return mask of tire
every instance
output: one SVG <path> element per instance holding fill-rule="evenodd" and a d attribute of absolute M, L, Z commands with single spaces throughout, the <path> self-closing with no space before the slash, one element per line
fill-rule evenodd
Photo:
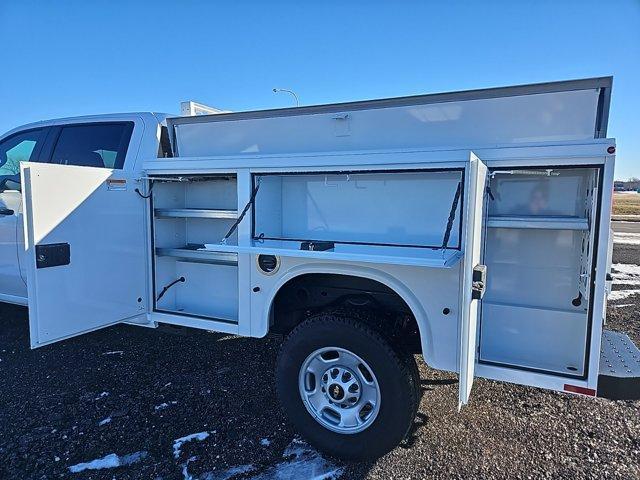
<path fill-rule="evenodd" d="M 363 321 L 365 316 L 372 318 L 371 314 L 364 312 L 334 311 L 313 316 L 298 325 L 285 339 L 277 361 L 276 384 L 280 404 L 297 431 L 314 447 L 332 456 L 346 460 L 366 460 L 378 458 L 397 446 L 409 432 L 417 411 L 420 393 L 419 376 L 413 357 L 395 348 L 381 332 L 371 326 L 376 321 Z M 354 390 L 359 398 L 347 397 Z M 353 383 L 340 383 L 345 377 Z M 333 393 L 346 396 L 333 397 Z M 359 390 L 352 384 L 358 382 Z"/>

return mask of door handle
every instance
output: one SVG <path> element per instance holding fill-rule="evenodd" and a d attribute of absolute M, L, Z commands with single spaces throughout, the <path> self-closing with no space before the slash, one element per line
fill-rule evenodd
<path fill-rule="evenodd" d="M 14 210 L 6 208 L 0 208 L 0 215 L 12 215 L 14 214 Z"/>

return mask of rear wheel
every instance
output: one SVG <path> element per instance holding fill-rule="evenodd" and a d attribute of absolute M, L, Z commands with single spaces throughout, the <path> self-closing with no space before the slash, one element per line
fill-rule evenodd
<path fill-rule="evenodd" d="M 315 447 L 331 455 L 345 459 L 356 460 L 375 458 L 385 454 L 403 440 L 410 428 L 416 413 L 419 393 L 417 371 L 413 358 L 397 350 L 381 332 L 371 326 L 376 322 L 363 321 L 363 312 L 332 312 L 313 316 L 296 327 L 285 340 L 277 364 L 277 391 L 283 408 L 298 431 Z"/>

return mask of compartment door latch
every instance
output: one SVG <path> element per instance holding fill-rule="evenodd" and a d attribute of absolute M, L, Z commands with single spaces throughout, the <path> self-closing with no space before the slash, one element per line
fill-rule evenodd
<path fill-rule="evenodd" d="M 486 288 L 486 273 L 487 269 L 486 265 L 477 264 L 473 269 L 472 282 L 472 299 L 476 300 L 480 300 L 483 298 Z"/>
<path fill-rule="evenodd" d="M 338 113 L 332 117 L 334 125 L 334 133 L 336 137 L 343 137 L 351 135 L 351 119 L 349 113 Z"/>

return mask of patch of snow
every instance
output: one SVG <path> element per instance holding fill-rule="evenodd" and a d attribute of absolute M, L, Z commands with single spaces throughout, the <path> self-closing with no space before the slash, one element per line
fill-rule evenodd
<path fill-rule="evenodd" d="M 615 263 L 611 265 L 615 270 L 629 274 L 640 275 L 640 265 L 633 264 L 619 263 Z"/>
<path fill-rule="evenodd" d="M 102 354 L 103 355 L 121 355 L 125 352 L 121 351 L 109 351 Z"/>
<path fill-rule="evenodd" d="M 182 469 L 183 479 L 186 480 L 193 480 L 193 478 L 188 472 L 188 462 L 186 462 L 182 465 Z"/>
<path fill-rule="evenodd" d="M 640 233 L 613 232 L 613 243 L 632 245 L 640 245 Z"/>
<path fill-rule="evenodd" d="M 317 451 L 301 440 L 295 438 L 285 450 L 283 454 L 284 461 L 251 478 L 251 480 L 296 480 L 300 479 L 311 480 L 332 480 L 337 479 L 343 474 L 343 469 L 339 467 L 335 464 L 323 458 Z"/>
<path fill-rule="evenodd" d="M 635 306 L 635 304 L 616 304 L 618 305 L 613 305 L 610 307 L 615 308 L 622 308 L 631 306 Z"/>
<path fill-rule="evenodd" d="M 96 470 L 119 467 L 129 465 L 137 462 L 145 458 L 149 454 L 145 451 L 142 451 L 122 456 L 119 456 L 113 453 L 99 459 L 84 463 L 80 463 L 69 467 L 70 473 L 78 473 L 87 470 Z"/>
<path fill-rule="evenodd" d="M 634 289 L 614 290 L 607 297 L 609 301 L 621 300 L 640 293 L 640 265 L 630 264 L 612 264 L 612 284 L 617 285 L 638 286 Z"/>
<path fill-rule="evenodd" d="M 614 276 L 613 280 L 613 284 L 618 285 L 639 285 L 640 287 L 640 277 L 632 278 L 634 277 L 628 278 L 630 277 L 624 278 L 617 278 Z"/>
<path fill-rule="evenodd" d="M 612 264 L 612 284 L 617 285 L 638 286 L 634 289 L 614 290 L 607 297 L 609 301 L 615 301 L 625 299 L 636 294 L 640 294 L 640 265 L 630 264 L 622 264 Z"/>
<path fill-rule="evenodd" d="M 616 284 L 640 284 L 640 265 L 630 264 L 611 264 L 612 269 L 613 283 Z"/>
<path fill-rule="evenodd" d="M 256 469 L 254 466 L 249 464 L 250 465 L 245 465 L 233 467 L 223 471 L 214 473 L 210 472 L 201 477 L 201 480 L 228 480 L 233 477 L 237 475 L 245 474 L 253 471 Z"/>
<path fill-rule="evenodd" d="M 209 432 L 206 431 L 192 434 L 174 440 L 173 447 L 174 458 L 178 459 L 181 453 L 181 449 L 184 443 L 190 442 L 191 440 L 201 441 L 209 437 Z"/>
<path fill-rule="evenodd" d="M 248 480 L 336 480 L 342 476 L 343 469 L 332 462 L 323 458 L 320 453 L 301 440 L 294 438 L 282 454 L 283 461 L 255 475 L 250 476 Z M 247 474 L 257 469 L 251 464 L 232 467 L 218 472 L 209 472 L 199 477 L 199 480 L 228 480 L 237 475 Z M 184 462 L 182 471 L 184 480 L 195 480 L 188 472 L 187 467 L 190 461 L 195 460 L 195 456 Z M 266 439 L 262 439 L 261 443 Z"/>
<path fill-rule="evenodd" d="M 260 440 L 260 444 L 264 446 L 268 446 L 272 443 L 266 438 L 264 438 Z"/>
<path fill-rule="evenodd" d="M 105 425 L 111 422 L 112 418 L 111 417 L 107 417 L 99 422 L 98 425 L 101 426 Z"/>
<path fill-rule="evenodd" d="M 609 301 L 613 301 L 622 300 L 637 294 L 640 295 L 640 290 L 614 290 L 609 294 L 608 299 Z"/>
<path fill-rule="evenodd" d="M 97 400 L 98 400 L 105 397 L 109 395 L 109 394 L 110 393 L 105 391 L 101 393 L 94 399 Z"/>
<path fill-rule="evenodd" d="M 158 405 L 154 406 L 154 408 L 156 411 L 165 409 L 169 407 L 170 405 L 174 405 L 178 403 L 177 401 L 171 401 L 168 403 L 164 402 Z"/>
<path fill-rule="evenodd" d="M 182 465 L 182 469 L 183 479 L 186 480 L 194 480 L 193 476 L 188 473 L 188 467 L 189 463 L 196 460 L 197 458 L 196 456 L 192 456 L 183 464 Z"/>

